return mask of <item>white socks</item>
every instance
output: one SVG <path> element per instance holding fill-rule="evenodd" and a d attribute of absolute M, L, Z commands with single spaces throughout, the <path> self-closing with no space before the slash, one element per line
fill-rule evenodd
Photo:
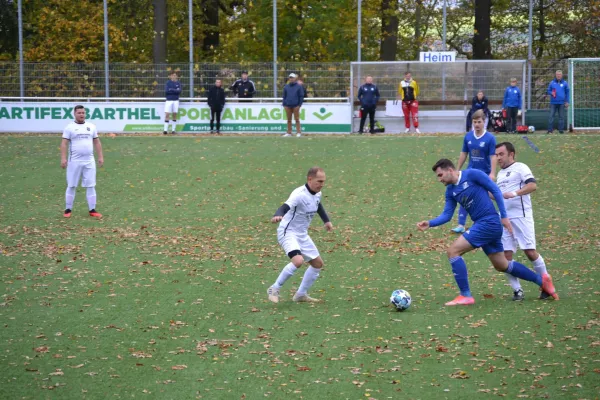
<path fill-rule="evenodd" d="M 308 291 L 312 286 L 318 277 L 320 272 L 320 269 L 309 266 L 304 275 L 303 279 L 299 288 L 296 295 L 302 295 L 307 294 Z"/>
<path fill-rule="evenodd" d="M 507 273 L 505 273 L 505 274 L 510 285 L 515 292 L 522 289 L 520 282 L 518 278 Z"/>
<path fill-rule="evenodd" d="M 88 187 L 87 190 L 86 195 L 88 203 L 88 206 L 90 211 L 96 208 L 96 194 L 95 187 Z"/>
<path fill-rule="evenodd" d="M 66 209 L 72 210 L 75 196 L 76 192 L 76 187 L 67 187 L 65 196 L 66 204 Z"/>
<path fill-rule="evenodd" d="M 272 287 L 277 289 L 281 288 L 286 281 L 294 275 L 297 269 L 294 265 L 294 264 L 290 262 L 284 267 L 276 281 L 272 286 Z"/>
<path fill-rule="evenodd" d="M 535 272 L 540 275 L 547 273 L 545 262 L 542 256 L 540 254 L 538 258 L 532 262 Z M 518 278 L 508 274 L 506 274 L 509 283 L 514 291 L 516 291 L 522 288 Z"/>
<path fill-rule="evenodd" d="M 532 262 L 535 270 L 539 275 L 543 275 L 543 274 L 547 273 L 545 262 L 542 256 L 540 255 L 537 260 L 536 260 Z"/>
<path fill-rule="evenodd" d="M 169 122 L 170 121 L 166 120 L 165 119 L 164 128 L 163 130 L 167 132 L 168 132 Z"/>
<path fill-rule="evenodd" d="M 176 120 L 171 120 L 172 130 L 172 132 L 176 132 L 176 128 L 177 122 Z"/>

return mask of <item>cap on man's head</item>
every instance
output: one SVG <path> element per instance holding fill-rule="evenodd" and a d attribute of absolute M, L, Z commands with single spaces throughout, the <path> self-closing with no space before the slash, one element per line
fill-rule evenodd
<path fill-rule="evenodd" d="M 248 72 L 246 71 L 242 71 L 241 74 L 248 74 Z"/>
<path fill-rule="evenodd" d="M 298 76 L 298 75 L 294 73 L 290 73 L 289 76 L 289 78 L 297 78 Z"/>

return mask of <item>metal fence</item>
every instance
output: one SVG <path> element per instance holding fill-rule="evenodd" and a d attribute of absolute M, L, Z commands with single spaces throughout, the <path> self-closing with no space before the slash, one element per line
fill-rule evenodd
<path fill-rule="evenodd" d="M 105 97 L 104 63 L 44 63 L 24 63 L 24 93 L 26 97 Z M 109 92 L 111 97 L 162 97 L 169 71 L 178 71 L 184 87 L 184 96 L 189 96 L 189 64 L 158 64 L 112 63 L 109 68 Z M 289 72 L 296 72 L 304 78 L 310 97 L 345 97 L 350 95 L 350 62 L 323 63 L 278 63 L 278 82 L 282 88 Z M 221 78 L 225 86 L 230 86 L 243 70 L 247 70 L 257 89 L 257 96 L 268 97 L 273 96 L 273 63 L 194 63 L 194 97 L 203 97 L 204 93 L 217 77 Z M 556 70 L 563 69 L 564 77 L 568 77 L 568 60 L 534 60 L 527 68 L 526 78 L 531 77 L 531 85 L 524 83 L 527 109 L 548 109 L 547 87 Z M 443 94 L 441 79 L 429 81 L 419 79 L 424 95 L 437 99 L 463 98 L 465 85 L 456 79 L 456 73 L 464 75 L 464 71 L 455 70 L 465 67 L 463 63 L 455 65 L 447 64 L 445 71 L 447 87 L 454 88 Z M 473 90 L 484 89 L 489 98 L 501 98 L 501 92 L 508 83 L 508 76 L 519 71 L 482 71 L 480 77 L 469 80 L 466 87 L 471 99 Z M 15 62 L 0 62 L 0 97 L 16 97 L 20 96 L 19 77 L 19 64 Z M 385 97 L 394 98 L 397 85 L 378 82 Z M 401 71 L 389 71 L 396 75 L 393 79 L 401 79 Z M 423 67 L 425 73 L 432 68 L 441 68 L 437 66 Z M 516 76 L 521 79 L 520 71 Z"/>
<path fill-rule="evenodd" d="M 24 97 L 105 97 L 105 74 L 104 63 L 24 63 Z M 189 96 L 189 64 L 156 64 L 114 63 L 109 66 L 109 89 L 110 97 L 163 97 L 165 83 L 171 70 L 177 71 L 184 87 L 182 95 Z M 194 97 L 203 97 L 206 90 L 213 84 L 216 78 L 223 79 L 223 86 L 230 86 L 240 75 L 242 71 L 248 71 L 250 79 L 254 81 L 257 91 L 256 97 L 271 97 L 273 93 L 273 84 L 274 72 L 272 63 L 195 63 L 193 69 Z M 349 63 L 279 63 L 278 70 L 279 83 L 282 89 L 290 72 L 298 73 L 304 80 L 310 97 L 348 97 Z M 12 62 L 0 62 L 0 97 L 20 96 L 19 77 L 19 64 Z"/>

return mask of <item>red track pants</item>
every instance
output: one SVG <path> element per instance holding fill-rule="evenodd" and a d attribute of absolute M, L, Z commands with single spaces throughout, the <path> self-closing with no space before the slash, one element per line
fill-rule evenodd
<path fill-rule="evenodd" d="M 410 114 L 412 113 L 413 122 L 414 128 L 418 128 L 419 125 L 418 120 L 418 100 L 414 100 L 410 101 L 402 101 L 402 108 L 404 116 L 405 122 L 405 126 L 408 130 L 410 127 Z"/>

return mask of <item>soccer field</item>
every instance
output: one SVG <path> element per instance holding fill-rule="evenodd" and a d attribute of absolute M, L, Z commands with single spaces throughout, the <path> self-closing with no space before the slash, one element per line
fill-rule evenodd
<path fill-rule="evenodd" d="M 468 307 L 443 307 L 458 292 L 444 250 L 453 239 L 451 224 L 422 233 L 414 225 L 422 219 L 440 214 L 444 192 L 430 168 L 442 156 L 457 160 L 463 137 L 311 137 L 282 139 L 277 137 L 102 137 L 106 166 L 98 170 L 98 211 L 104 214 L 102 221 L 88 217 L 85 190 L 78 189 L 72 218 L 63 219 L 65 172 L 60 167 L 59 136 L 0 136 L 0 315 L 2 323 L 0 342 L 1 399 L 96 399 L 119 398 L 178 399 L 387 399 L 558 398 L 591 399 L 600 397 L 600 251 L 598 155 L 600 135 L 531 136 L 541 152 L 535 154 L 519 136 L 499 136 L 497 140 L 511 140 L 517 146 L 517 159 L 530 165 L 538 181 L 538 191 L 532 195 L 539 248 L 553 277 L 561 301 L 538 301 L 538 288 L 524 281 L 525 302 L 511 302 L 512 291 L 504 275 L 496 272 L 481 251 L 465 255 L 476 305 Z M 336 230 L 327 234 L 316 216 L 310 232 L 327 265 L 310 293 L 323 304 L 296 304 L 290 300 L 302 277 L 298 273 L 284 287 L 279 305 L 267 302 L 266 291 L 288 259 L 276 243 L 276 226 L 268 221 L 292 190 L 304 183 L 306 170 L 315 164 L 324 168 L 328 176 L 322 199 Z M 398 287 L 410 291 L 414 303 L 407 312 L 398 313 L 388 305 L 390 293 Z M 530 266 L 521 252 L 516 258 Z"/>

